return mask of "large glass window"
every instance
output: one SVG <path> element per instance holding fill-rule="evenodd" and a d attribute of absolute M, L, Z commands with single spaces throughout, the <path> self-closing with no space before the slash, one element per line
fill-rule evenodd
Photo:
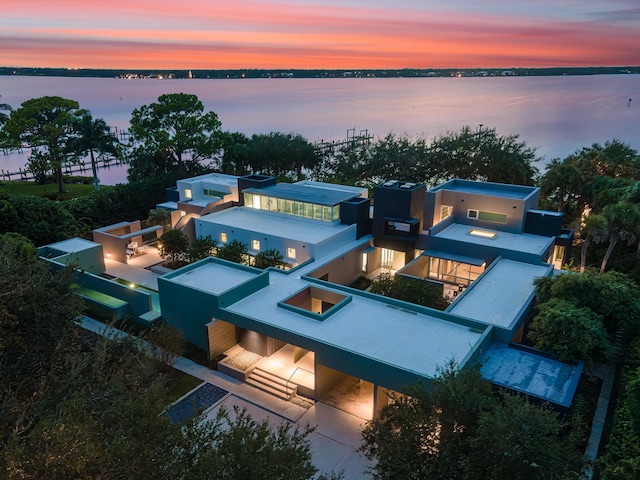
<path fill-rule="evenodd" d="M 482 211 L 470 209 L 468 212 L 468 218 L 480 220 L 506 224 L 507 222 L 507 215 L 499 213 Z"/>
<path fill-rule="evenodd" d="M 290 215 L 301 216 L 308 218 L 322 221 L 331 222 L 339 219 L 339 205 L 329 206 L 286 199 L 250 193 L 243 193 L 245 207 L 254 208 L 260 210 L 266 210 Z"/>
<path fill-rule="evenodd" d="M 469 286 L 484 270 L 484 265 L 478 266 L 450 260 L 434 257 L 430 257 L 429 264 L 429 270 L 428 277 L 432 279 L 451 284 L 462 285 Z"/>

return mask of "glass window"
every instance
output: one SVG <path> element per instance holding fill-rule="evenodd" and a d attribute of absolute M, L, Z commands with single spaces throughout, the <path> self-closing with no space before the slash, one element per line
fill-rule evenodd
<path fill-rule="evenodd" d="M 295 259 L 296 257 L 296 249 L 291 247 L 288 247 L 286 251 L 287 255 L 288 258 Z"/>
<path fill-rule="evenodd" d="M 227 233 L 223 232 L 221 232 L 220 235 L 220 240 L 222 243 L 226 243 L 228 240 L 228 238 Z"/>
<path fill-rule="evenodd" d="M 292 215 L 293 213 L 293 201 L 289 200 L 285 200 L 284 203 L 284 207 L 282 212 L 286 214 Z"/>
<path fill-rule="evenodd" d="M 243 194 L 244 198 L 244 202 L 245 206 L 252 208 L 253 208 L 253 199 L 254 195 L 250 193 L 245 193 Z"/>
<path fill-rule="evenodd" d="M 252 249 L 256 251 L 259 251 L 260 249 L 260 242 L 261 241 L 253 239 L 255 240 L 252 240 Z"/>
<path fill-rule="evenodd" d="M 322 220 L 322 206 L 320 205 L 315 204 L 314 207 L 314 218 L 317 220 Z"/>
<path fill-rule="evenodd" d="M 257 209 L 261 209 L 262 200 L 262 196 L 258 195 L 254 195 L 253 198 L 253 208 Z"/>
<path fill-rule="evenodd" d="M 307 218 L 313 218 L 313 204 L 307 203 L 305 203 L 304 206 L 304 217 Z"/>
<path fill-rule="evenodd" d="M 339 205 L 335 205 L 333 208 L 332 222 L 337 220 L 340 219 L 340 207 Z"/>
<path fill-rule="evenodd" d="M 187 200 L 192 199 L 192 190 L 190 189 L 185 189 L 185 197 Z"/>
<path fill-rule="evenodd" d="M 477 219 L 499 223 L 507 223 L 507 215 L 505 214 L 496 213 L 481 211 L 479 211 Z"/>
<path fill-rule="evenodd" d="M 323 216 L 323 220 L 329 222 L 331 221 L 331 212 L 332 214 L 331 208 L 327 206 L 323 206 L 322 208 Z"/>

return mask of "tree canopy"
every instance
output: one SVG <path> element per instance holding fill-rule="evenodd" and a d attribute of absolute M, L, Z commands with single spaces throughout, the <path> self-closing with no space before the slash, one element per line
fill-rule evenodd
<path fill-rule="evenodd" d="M 204 106 L 196 95 L 183 93 L 172 93 L 159 96 L 158 101 L 134 110 L 130 122 L 130 131 L 132 146 L 129 156 L 129 180 L 137 180 L 176 169 L 186 175 L 195 175 L 202 171 L 201 161 L 212 158 L 218 151 L 221 146 L 220 122 L 215 112 L 204 112 Z"/>
<path fill-rule="evenodd" d="M 74 123 L 83 113 L 79 108 L 78 102 L 56 96 L 46 96 L 27 100 L 18 108 L 12 111 L 2 130 L 1 144 L 3 148 L 16 150 L 22 148 L 26 145 L 38 152 L 49 162 L 53 169 L 57 180 L 59 193 L 64 193 L 62 169 L 64 162 L 68 160 L 68 144 L 72 136 Z"/>
<path fill-rule="evenodd" d="M 517 478 L 522 479 L 579 479 L 585 463 L 577 444 L 582 435 L 570 435 L 556 413 L 543 406 L 530 405 L 522 396 L 512 396 L 506 393 L 494 395 L 488 382 L 482 380 L 477 369 L 458 371 L 452 362 L 440 370 L 429 391 L 422 385 L 415 385 L 402 395 L 393 395 L 389 404 L 383 408 L 380 416 L 369 423 L 364 429 L 362 450 L 366 457 L 375 462 L 370 471 L 375 479 L 432 479 L 436 480 Z"/>
<path fill-rule="evenodd" d="M 442 310 L 446 309 L 450 302 L 449 298 L 443 296 L 442 287 L 426 280 L 397 278 L 387 273 L 382 273 L 372 281 L 370 292 L 413 303 L 420 305 Z"/>
<path fill-rule="evenodd" d="M 97 170 L 96 159 L 104 155 L 109 155 L 115 158 L 119 156 L 120 152 L 116 145 L 118 141 L 116 137 L 112 135 L 109 128 L 103 119 L 93 119 L 92 115 L 88 112 L 84 112 L 80 118 L 75 120 L 73 124 L 74 134 L 71 138 L 68 147 L 70 151 L 79 156 L 84 156 L 88 153 L 90 158 L 95 191 L 99 191 L 99 182 Z"/>

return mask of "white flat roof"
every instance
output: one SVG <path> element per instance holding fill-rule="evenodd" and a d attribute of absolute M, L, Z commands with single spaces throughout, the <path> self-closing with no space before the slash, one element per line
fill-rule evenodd
<path fill-rule="evenodd" d="M 553 238 L 523 233 L 524 234 L 517 234 L 490 229 L 483 227 L 476 227 L 464 224 L 452 223 L 452 224 L 433 236 L 439 238 L 458 241 L 500 249 L 509 250 L 538 255 L 543 255 L 548 249 L 553 242 Z M 497 235 L 493 238 L 485 238 L 472 235 L 468 232 L 474 229 L 495 232 Z"/>
<path fill-rule="evenodd" d="M 195 221 L 202 222 L 207 222 L 227 227 L 231 229 L 236 228 L 248 231 L 258 232 L 277 237 L 282 237 L 311 244 L 316 244 L 337 234 L 351 227 L 350 226 L 314 220 L 244 207 L 234 207 L 229 209 L 203 216 Z"/>
<path fill-rule="evenodd" d="M 187 271 L 179 275 L 170 277 L 171 282 L 178 283 L 211 293 L 218 295 L 251 279 L 256 277 L 257 273 L 251 272 L 243 269 L 225 265 L 215 262 L 208 262 Z"/>
<path fill-rule="evenodd" d="M 479 280 L 473 283 L 471 287 L 465 293 L 448 311 L 451 313 L 503 328 L 510 328 L 513 322 L 518 318 L 522 308 L 526 303 L 535 288 L 533 282 L 535 278 L 547 275 L 550 266 L 528 264 L 505 259 L 501 259 Z"/>
<path fill-rule="evenodd" d="M 77 252 L 80 251 L 95 247 L 100 244 L 95 242 L 79 238 L 71 238 L 63 241 L 48 245 L 48 247 L 57 250 L 67 253 Z"/>
<path fill-rule="evenodd" d="M 443 190 L 496 197 L 520 199 L 523 200 L 531 196 L 537 189 L 537 187 L 519 185 L 505 184 L 486 182 L 481 182 L 469 180 L 453 179 L 432 189 L 432 191 Z"/>
<path fill-rule="evenodd" d="M 435 317 L 398 308 L 390 307 L 385 303 L 352 294 L 352 301 L 329 317 L 321 321 L 297 314 L 277 306 L 278 301 L 283 300 L 310 283 L 303 280 L 275 272 L 270 272 L 270 285 L 228 307 L 229 311 L 256 319 L 265 324 L 329 345 L 389 364 L 428 377 L 435 377 L 438 367 L 442 367 L 452 358 L 460 362 L 472 351 L 483 333 L 461 325 Z"/>
<path fill-rule="evenodd" d="M 202 182 L 211 182 L 232 187 L 238 187 L 238 178 L 240 178 L 236 176 L 216 173 L 211 173 L 203 175 L 180 180 L 176 183 L 186 183 L 190 184 Z"/>

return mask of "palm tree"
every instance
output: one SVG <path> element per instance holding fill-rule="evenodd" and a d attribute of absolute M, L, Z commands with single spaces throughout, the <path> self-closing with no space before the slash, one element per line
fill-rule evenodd
<path fill-rule="evenodd" d="M 604 273 L 608 261 L 619 239 L 626 240 L 631 245 L 635 240 L 635 231 L 640 220 L 640 212 L 635 204 L 625 201 L 621 201 L 617 203 L 608 205 L 603 209 L 602 214 L 606 222 L 606 227 L 609 238 L 609 245 L 602 261 L 600 271 Z"/>
<path fill-rule="evenodd" d="M 3 103 L 1 104 L 0 105 L 0 126 L 4 125 L 7 121 L 9 119 L 9 115 L 1 111 L 11 111 L 12 107 L 8 104 Z"/>
<path fill-rule="evenodd" d="M 591 214 L 585 218 L 581 231 L 581 236 L 585 238 L 581 251 L 580 273 L 584 273 L 586 265 L 586 256 L 588 247 L 591 241 L 593 241 L 598 244 L 605 240 L 607 236 L 606 221 L 603 216 L 596 214 Z"/>
<path fill-rule="evenodd" d="M 88 153 L 90 157 L 95 191 L 99 190 L 99 182 L 97 173 L 96 158 L 96 153 L 98 154 L 98 158 L 103 155 L 110 155 L 117 157 L 119 153 L 116 143 L 118 142 L 117 138 L 111 133 L 109 128 L 103 119 L 93 119 L 91 113 L 86 112 L 75 122 L 74 127 L 75 135 L 70 144 L 70 149 L 77 154 L 85 155 Z"/>

